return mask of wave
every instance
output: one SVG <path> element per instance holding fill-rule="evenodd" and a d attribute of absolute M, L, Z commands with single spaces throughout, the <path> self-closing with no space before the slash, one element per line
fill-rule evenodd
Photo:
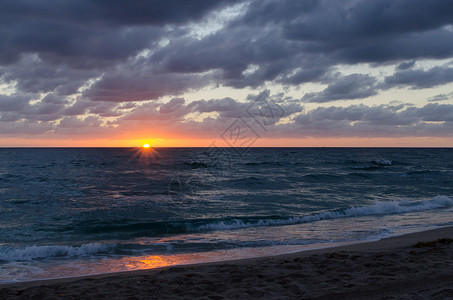
<path fill-rule="evenodd" d="M 233 219 L 226 221 L 221 221 L 202 225 L 195 228 L 198 231 L 210 231 L 225 230 L 240 229 L 252 227 L 274 226 L 291 225 L 319 221 L 352 217 L 389 215 L 429 210 L 453 207 L 453 199 L 445 196 L 437 196 L 432 199 L 418 202 L 400 201 L 387 201 L 389 202 L 377 201 L 373 205 L 353 207 L 340 211 L 329 211 L 307 216 L 293 217 L 284 219 L 282 218 L 267 218 L 245 221 L 242 219 Z"/>
<path fill-rule="evenodd" d="M 0 261 L 25 261 L 55 257 L 78 257 L 111 252 L 116 246 L 111 244 L 91 243 L 78 246 L 55 245 L 43 246 L 28 246 L 20 248 L 6 247 L 0 247 Z"/>
<path fill-rule="evenodd" d="M 107 223 L 84 222 L 60 229 L 64 232 L 69 232 L 87 235 L 91 236 L 95 235 L 99 238 L 121 240 L 138 237 L 154 237 L 210 231 L 242 229 L 250 227 L 279 226 L 289 225 L 333 219 L 374 215 L 388 215 L 444 208 L 453 207 L 453 200 L 445 196 L 437 196 L 430 200 L 416 202 L 404 201 L 387 201 L 389 202 L 377 201 L 373 205 L 363 206 L 355 206 L 343 210 L 327 211 L 311 215 L 290 217 L 275 216 L 255 217 L 248 216 L 238 217 L 196 219 L 138 223 L 131 220 L 116 221 Z"/>
<path fill-rule="evenodd" d="M 411 201 L 377 201 L 373 204 L 365 206 L 356 206 L 337 211 L 328 211 L 310 215 L 285 218 L 280 216 L 228 218 L 220 219 L 197 219 L 191 220 L 155 223 L 124 224 L 115 228 L 95 228 L 104 234 L 115 233 L 118 239 L 118 233 L 126 233 L 128 240 L 131 236 L 151 236 L 156 237 L 156 233 L 166 236 L 173 234 L 207 232 L 269 226 L 282 226 L 345 218 L 351 218 L 365 216 L 382 216 L 449 208 L 453 207 L 453 199 L 446 196 L 437 196 L 429 200 L 415 202 Z M 48 245 L 17 247 L 0 246 L 0 262 L 21 261 L 29 261 L 53 258 L 90 257 L 100 255 L 130 255 L 139 254 L 150 251 L 154 253 L 165 253 L 172 250 L 172 246 L 179 251 L 186 250 L 192 246 L 186 243 L 177 246 L 173 242 L 167 243 L 155 243 L 146 245 L 128 244 L 117 244 L 113 243 L 89 243 L 75 246 L 65 245 Z M 210 250 L 220 246 L 211 244 L 201 245 L 197 241 L 196 250 L 202 246 L 206 250 Z M 221 247 L 229 247 L 244 246 L 239 241 Z"/>
<path fill-rule="evenodd" d="M 373 165 L 382 166 L 389 166 L 395 164 L 395 163 L 400 164 L 399 162 L 396 162 L 392 160 L 385 159 L 379 158 L 381 159 L 376 159 L 369 161 L 365 161 L 350 159 L 352 160 L 346 160 L 344 163 L 347 165 L 351 165 L 364 164 L 368 163 Z"/>
<path fill-rule="evenodd" d="M 372 164 L 380 166 L 388 166 L 392 165 L 392 160 L 382 159 L 378 159 L 371 161 Z"/>

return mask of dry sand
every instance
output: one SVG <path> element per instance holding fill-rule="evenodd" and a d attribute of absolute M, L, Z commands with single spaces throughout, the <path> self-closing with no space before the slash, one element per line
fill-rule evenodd
<path fill-rule="evenodd" d="M 180 266 L 77 278 L 30 282 L 17 284 L 0 285 L 0 299 L 169 299 L 238 299 L 257 298 L 280 299 L 436 299 L 453 299 L 453 226 L 434 230 L 385 239 L 375 242 L 270 257 L 195 265 Z"/>

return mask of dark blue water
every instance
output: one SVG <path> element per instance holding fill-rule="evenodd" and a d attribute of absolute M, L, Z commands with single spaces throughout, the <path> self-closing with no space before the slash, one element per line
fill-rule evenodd
<path fill-rule="evenodd" d="M 331 244 L 376 238 L 453 224 L 453 149 L 299 148 L 253 148 L 238 153 L 230 148 L 160 148 L 147 150 L 128 148 L 43 149 L 5 148 L 0 150 L 0 281 L 28 280 L 151 267 L 170 264 L 279 253 Z"/>

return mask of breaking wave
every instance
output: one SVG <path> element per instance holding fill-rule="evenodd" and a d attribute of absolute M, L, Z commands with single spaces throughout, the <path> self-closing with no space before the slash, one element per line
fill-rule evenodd
<path fill-rule="evenodd" d="M 25 261 L 37 259 L 41 259 L 55 257 L 80 257 L 94 255 L 92 254 L 108 253 L 114 249 L 116 245 L 110 245 L 98 243 L 91 243 L 78 246 L 57 245 L 41 246 L 28 246 L 20 248 L 6 247 L 0 247 L 0 261 Z"/>
<path fill-rule="evenodd" d="M 386 202 L 380 201 L 376 201 L 373 205 L 352 207 L 341 211 L 328 211 L 307 216 L 300 216 L 283 219 L 267 218 L 245 221 L 241 219 L 233 219 L 226 221 L 220 221 L 202 225 L 195 228 L 198 231 L 208 231 L 225 230 L 238 229 L 252 227 L 290 225 L 317 221 L 353 217 L 377 215 L 388 215 L 430 210 L 435 209 L 448 208 L 453 206 L 453 200 L 445 196 L 437 196 L 432 199 L 418 202 L 402 201 L 390 201 Z"/>

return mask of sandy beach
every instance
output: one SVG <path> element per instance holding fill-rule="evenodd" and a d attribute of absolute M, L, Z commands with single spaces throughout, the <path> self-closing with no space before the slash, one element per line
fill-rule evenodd
<path fill-rule="evenodd" d="M 73 278 L 0 285 L 0 299 L 194 299 L 221 299 L 260 298 L 283 299 L 287 298 L 308 299 L 443 299 L 453 298 L 453 226 L 384 239 L 379 241 L 270 257 L 191 265 Z"/>

